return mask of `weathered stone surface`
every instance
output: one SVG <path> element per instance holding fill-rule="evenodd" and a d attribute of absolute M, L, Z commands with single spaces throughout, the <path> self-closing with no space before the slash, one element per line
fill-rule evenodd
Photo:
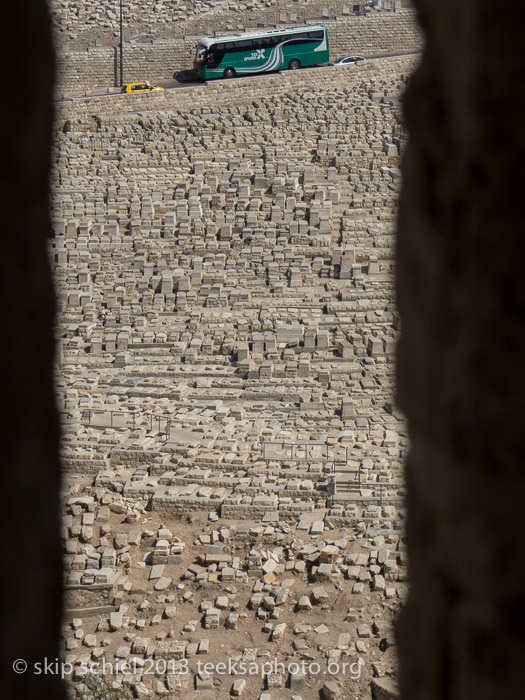
<path fill-rule="evenodd" d="M 158 591 L 163 591 L 167 589 L 171 586 L 172 580 L 171 578 L 167 577 L 160 577 L 156 582 L 154 586 L 155 590 Z"/>
<path fill-rule="evenodd" d="M 339 686 L 336 681 L 331 680 L 324 683 L 321 689 L 321 697 L 325 700 L 336 700 L 341 697 L 341 691 Z"/>
<path fill-rule="evenodd" d="M 373 700 L 398 700 L 400 697 L 398 688 L 394 681 L 389 678 L 372 678 L 371 688 Z"/>

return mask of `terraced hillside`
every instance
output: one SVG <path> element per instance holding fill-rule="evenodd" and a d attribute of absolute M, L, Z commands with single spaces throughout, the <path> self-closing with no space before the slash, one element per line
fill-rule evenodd
<path fill-rule="evenodd" d="M 66 431 L 62 452 L 67 479 L 65 540 L 68 592 L 77 623 L 65 630 L 65 651 L 78 666 L 85 654 L 97 659 L 141 658 L 140 670 L 148 658 L 190 659 L 195 651 L 219 661 L 225 623 L 236 650 L 271 648 L 281 658 L 320 662 L 359 655 L 362 672 L 357 680 L 339 673 L 336 697 L 369 697 L 371 678 L 394 672 L 390 620 L 405 592 L 401 466 L 406 447 L 405 427 L 391 404 L 397 324 L 392 283 L 392 248 L 403 134 L 399 119 L 399 97 L 413 64 L 406 58 L 376 61 L 339 71 L 331 68 L 229 81 L 141 96 L 125 95 L 61 104 L 57 118 L 53 257 L 59 291 L 60 391 Z M 156 691 L 204 689 L 224 698 L 226 690 L 193 669 L 184 682 L 162 673 Z M 308 627 L 306 600 L 333 610 L 335 595 L 342 614 Z M 295 682 L 305 700 L 316 698 L 324 683 L 313 676 Z M 148 693 L 151 678 L 139 673 L 116 681 Z M 268 681 L 249 679 L 249 697 L 259 697 Z M 201 653 L 199 623 L 209 630 Z M 89 599 L 92 613 L 82 615 L 80 601 Z M 271 698 L 291 697 L 277 684 Z M 171 648 L 167 640 L 182 637 L 188 643 Z M 108 606 L 121 616 L 107 623 Z M 181 606 L 175 617 L 165 606 Z"/>

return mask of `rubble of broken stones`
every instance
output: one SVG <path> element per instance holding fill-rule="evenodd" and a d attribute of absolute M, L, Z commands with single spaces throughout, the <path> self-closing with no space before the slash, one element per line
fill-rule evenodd
<path fill-rule="evenodd" d="M 406 593 L 402 464 L 407 448 L 406 426 L 391 402 L 398 319 L 393 302 L 392 258 L 399 151 L 403 143 L 397 100 L 412 63 L 406 58 L 382 60 L 325 82 L 305 76 L 272 76 L 192 91 L 138 97 L 136 112 L 123 111 L 121 98 L 59 104 L 55 155 L 52 257 L 58 289 L 58 390 L 63 419 L 64 518 L 63 529 L 67 614 L 64 623 L 64 657 L 73 667 L 70 689 L 81 697 L 88 692 L 82 670 L 87 663 L 134 661 L 110 681 L 136 697 L 182 692 L 204 698 L 243 694 L 250 698 L 370 697 L 372 680 L 387 687 L 396 670 L 390 623 Z M 239 677 L 208 670 L 228 661 L 283 662 L 270 672 Z M 319 674 L 291 668 L 291 663 L 321 664 Z M 340 660 L 347 670 L 323 677 Z"/>
<path fill-rule="evenodd" d="M 337 529 L 326 524 L 326 513 L 320 511 L 307 529 L 280 522 L 246 524 L 224 520 L 214 512 L 174 522 L 169 529 L 147 510 L 137 519 L 109 509 L 110 516 L 94 526 L 100 533 L 92 544 L 79 546 L 75 559 L 82 557 L 96 577 L 97 566 L 120 572 L 123 583 L 113 598 L 90 599 L 90 607 L 67 609 L 64 627 L 64 660 L 71 668 L 70 689 L 82 698 L 86 690 L 86 674 L 105 668 L 107 685 L 139 697 L 167 695 L 177 690 L 189 693 L 209 689 L 225 693 L 230 682 L 236 693 L 256 698 L 281 687 L 302 692 L 305 699 L 323 691 L 323 681 L 328 673 L 334 697 L 365 697 L 372 678 L 392 679 L 396 662 L 391 618 L 406 595 L 406 563 L 402 535 L 370 530 L 365 537 L 348 528 Z M 69 506 L 82 518 L 108 508 L 87 497 L 76 497 Z M 83 581 L 84 595 L 96 593 L 96 583 Z M 67 602 L 73 603 L 74 588 L 66 583 Z M 66 548 L 74 538 L 64 537 Z"/>

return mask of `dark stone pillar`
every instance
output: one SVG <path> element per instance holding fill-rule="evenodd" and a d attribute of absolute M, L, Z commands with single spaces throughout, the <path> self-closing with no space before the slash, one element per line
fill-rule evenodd
<path fill-rule="evenodd" d="M 523 29 L 525 6 L 518 2 L 504 7 L 485 0 L 415 0 L 427 41 L 422 62 L 404 99 L 409 142 L 404 159 L 397 259 L 397 288 L 402 327 L 398 361 L 398 402 L 408 419 L 412 448 L 407 464 L 409 572 L 411 587 L 408 603 L 399 623 L 402 698 L 406 700 L 478 700 L 522 697 L 525 650 L 525 600 L 523 520 L 525 497 L 525 121 Z"/>
<path fill-rule="evenodd" d="M 0 114 L 2 184 L 0 190 L 0 298 L 2 302 L 0 356 L 0 385 L 2 393 L 2 418 L 0 422 L 1 467 L 0 550 L 2 573 L 0 580 L 1 661 L 0 686 L 2 697 L 16 700 L 41 698 L 58 699 L 64 697 L 62 682 L 54 675 L 35 675 L 33 663 L 57 658 L 61 603 L 61 561 L 59 537 L 59 491 L 58 422 L 54 399 L 53 366 L 54 347 L 53 332 L 54 298 L 46 241 L 49 234 L 49 178 L 52 119 L 53 59 L 46 0 L 26 0 L 11 3 L 3 9 L 3 30 L 0 45 L 3 105 Z M 25 673 L 14 673 L 13 662 L 21 658 L 29 665 Z"/>

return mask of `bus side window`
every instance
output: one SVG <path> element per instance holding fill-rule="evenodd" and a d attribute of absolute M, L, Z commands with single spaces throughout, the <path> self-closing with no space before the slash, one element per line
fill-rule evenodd
<path fill-rule="evenodd" d="M 234 42 L 234 50 L 241 51 L 247 51 L 253 48 L 253 41 L 251 40 L 241 40 L 243 41 L 238 41 Z"/>

